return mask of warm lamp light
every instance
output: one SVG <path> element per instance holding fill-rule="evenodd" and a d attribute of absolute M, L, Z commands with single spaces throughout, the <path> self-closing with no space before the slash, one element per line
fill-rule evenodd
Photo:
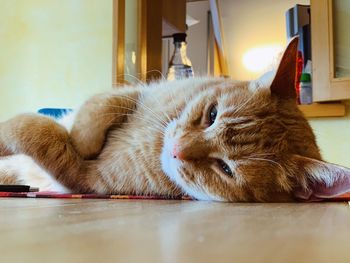
<path fill-rule="evenodd" d="M 268 70 L 272 68 L 272 67 L 283 50 L 283 47 L 280 45 L 263 45 L 265 46 L 260 46 L 249 49 L 248 51 L 244 53 L 242 61 L 245 68 L 251 72 L 256 73 L 260 73 Z"/>

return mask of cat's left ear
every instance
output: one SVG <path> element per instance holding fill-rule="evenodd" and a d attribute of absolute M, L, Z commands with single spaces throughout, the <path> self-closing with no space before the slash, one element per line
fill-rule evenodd
<path fill-rule="evenodd" d="M 296 164 L 298 168 L 298 172 L 305 180 L 307 185 L 306 189 L 305 186 L 299 189 L 295 190 L 294 194 L 296 198 L 303 200 L 319 200 L 333 198 L 341 195 L 345 193 L 350 192 L 350 169 L 334 164 L 297 155 L 292 156 L 292 161 Z"/>
<path fill-rule="evenodd" d="M 289 43 L 283 54 L 282 58 L 279 65 L 274 78 L 270 87 L 271 94 L 276 96 L 281 99 L 296 99 L 296 93 L 295 89 L 296 77 L 297 55 L 298 49 L 298 37 L 294 37 Z"/>

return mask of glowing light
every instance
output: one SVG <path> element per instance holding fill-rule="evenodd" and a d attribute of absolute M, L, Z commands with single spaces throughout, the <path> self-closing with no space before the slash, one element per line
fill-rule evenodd
<path fill-rule="evenodd" d="M 132 62 L 135 66 L 136 62 L 136 52 L 134 51 L 132 51 Z"/>
<path fill-rule="evenodd" d="M 256 47 L 248 50 L 243 56 L 243 64 L 246 69 L 252 72 L 263 72 L 271 69 L 274 64 L 276 64 L 276 61 L 283 50 L 282 46 L 278 45 L 266 45 L 264 46 Z"/>

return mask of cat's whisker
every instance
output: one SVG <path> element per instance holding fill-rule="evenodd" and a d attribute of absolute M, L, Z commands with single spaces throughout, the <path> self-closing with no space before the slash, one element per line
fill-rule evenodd
<path fill-rule="evenodd" d="M 134 78 L 136 81 L 137 79 L 138 84 L 144 87 L 147 85 L 141 81 L 141 80 L 134 76 L 129 74 L 121 74 L 117 76 L 128 76 Z M 165 77 L 160 71 L 156 70 L 152 70 L 148 72 L 156 71 L 154 72 L 159 72 L 161 76 L 162 76 L 165 81 L 166 79 Z M 167 117 L 168 122 L 171 122 L 171 119 L 168 114 L 164 112 L 166 119 Z M 158 100 L 153 100 L 155 101 L 159 104 L 158 105 L 162 106 L 159 102 Z M 141 102 L 139 101 L 133 100 L 134 102 L 139 103 Z M 124 97 L 128 97 L 129 99 L 133 99 L 127 96 Z M 144 105 L 139 105 L 142 106 Z"/>
<path fill-rule="evenodd" d="M 163 135 L 165 135 L 165 132 L 162 130 L 156 127 L 152 126 L 148 126 L 148 127 L 141 128 L 137 128 L 137 130 L 151 131 L 159 133 Z M 123 123 L 116 123 L 112 122 L 110 123 L 111 125 L 116 124 L 114 125 L 118 124 L 118 125 Z"/>
<path fill-rule="evenodd" d="M 121 106 L 117 105 L 110 105 L 106 104 L 107 107 L 117 108 L 129 110 L 132 112 L 130 113 L 122 113 L 110 112 L 99 114 L 99 117 L 111 115 L 120 116 L 127 115 L 129 116 L 134 115 L 135 109 Z M 155 121 L 152 119 L 148 119 L 148 123 L 156 124 L 160 128 L 164 129 L 166 127 L 161 123 L 159 123 Z M 108 124 L 110 124 L 109 122 Z"/>
<path fill-rule="evenodd" d="M 190 98 L 193 98 L 191 97 L 184 96 L 186 97 L 184 97 L 185 101 L 185 105 L 188 105 L 190 100 Z M 179 118 L 179 116 L 176 117 Z"/>
<path fill-rule="evenodd" d="M 164 115 L 169 123 L 170 122 L 172 121 L 172 120 L 168 114 L 164 111 L 164 113 L 163 111 Z M 162 109 L 163 107 L 163 105 L 158 101 L 160 100 L 155 99 L 154 100 L 152 96 L 153 101 L 157 103 Z"/>
<path fill-rule="evenodd" d="M 146 110 L 150 113 L 161 122 L 165 126 L 168 124 L 162 119 L 150 108 L 145 105 L 145 104 L 140 101 L 133 98 L 125 95 L 121 95 L 121 97 L 125 98 L 131 101 L 136 103 L 139 106 Z"/>
<path fill-rule="evenodd" d="M 131 74 L 123 73 L 125 74 L 121 74 L 117 75 L 117 78 L 121 76 L 126 77 L 124 76 L 130 77 L 137 81 L 138 84 L 144 87 L 147 85 L 141 80 L 135 76 Z"/>
<path fill-rule="evenodd" d="M 164 125 L 164 126 L 168 126 L 167 125 L 166 121 L 171 122 L 171 119 L 168 114 L 164 111 L 165 112 L 161 112 L 163 113 L 165 118 L 167 119 L 163 121 Z M 163 105 L 161 104 L 160 103 L 156 98 L 155 100 L 153 96 L 151 97 L 152 99 L 152 101 L 157 103 L 160 107 L 161 108 L 163 108 Z M 140 95 L 143 96 L 143 94 Z"/>
<path fill-rule="evenodd" d="M 257 91 L 254 91 L 250 98 L 247 100 L 241 105 L 239 106 L 241 107 L 236 108 L 234 113 L 236 113 L 236 114 L 240 112 L 240 111 L 244 109 L 244 108 L 248 103 L 254 99 L 256 92 Z"/>
<path fill-rule="evenodd" d="M 136 128 L 139 130 L 143 130 L 145 131 L 150 130 L 158 133 L 158 132 L 164 136 L 165 134 L 166 133 L 162 130 L 153 126 L 149 126 L 146 128 L 147 127 L 143 128 Z M 112 122 L 114 121 L 110 122 L 110 125 L 119 125 L 124 123 L 116 122 Z"/>
<path fill-rule="evenodd" d="M 137 119 L 139 119 L 143 121 L 145 121 L 150 124 L 154 125 L 156 126 L 148 127 L 146 128 L 152 128 L 153 130 L 157 129 L 156 130 L 163 133 L 164 135 L 163 127 L 158 125 L 160 124 L 158 123 L 148 119 L 142 118 L 134 114 L 122 113 L 114 113 L 110 112 L 112 113 L 104 113 L 99 115 L 99 117 L 111 115 L 112 116 L 132 116 Z M 114 119 L 112 119 L 108 124 L 108 125 L 113 124 L 122 124 L 126 122 L 114 122 Z"/>
<path fill-rule="evenodd" d="M 277 154 L 274 153 L 257 153 L 250 155 L 250 157 L 254 157 L 265 156 L 273 156 Z"/>
<path fill-rule="evenodd" d="M 173 94 L 173 89 L 170 93 L 170 97 L 172 101 L 174 106 L 175 106 L 175 110 L 176 118 L 179 118 L 179 112 L 177 107 L 177 103 L 175 101 Z"/>
<path fill-rule="evenodd" d="M 164 111 L 165 112 L 163 112 L 168 122 L 168 123 L 172 121 L 172 120 L 168 114 Z M 157 100 L 156 99 L 156 101 L 157 101 Z"/>
<path fill-rule="evenodd" d="M 270 159 L 262 158 L 251 157 L 247 157 L 244 159 L 252 160 L 261 161 L 265 161 L 273 164 L 278 166 L 280 169 L 280 170 L 284 172 L 284 167 L 283 169 L 282 165 L 277 162 Z"/>
<path fill-rule="evenodd" d="M 117 97 L 122 97 L 126 99 L 136 103 L 139 106 L 146 110 L 150 113 L 159 121 L 163 124 L 164 127 L 166 127 L 167 123 L 162 119 L 151 109 L 142 103 L 135 99 L 125 95 L 120 95 Z M 110 107 L 121 108 L 121 106 L 115 105 L 107 105 Z M 129 108 L 124 108 L 127 109 Z"/>
<path fill-rule="evenodd" d="M 154 69 L 152 70 L 150 70 L 145 73 L 147 74 L 148 73 L 155 72 L 159 73 L 162 78 L 162 79 L 166 81 L 166 77 L 165 76 L 161 71 Z"/>
<path fill-rule="evenodd" d="M 140 84 L 145 86 L 144 82 L 142 80 L 135 76 L 131 74 L 125 73 L 121 74 L 120 74 L 116 76 L 117 78 L 121 76 L 125 76 L 130 77 L 134 79 Z M 164 74 L 160 71 L 155 69 L 151 70 L 150 70 L 146 72 L 146 74 L 148 73 L 155 72 L 159 73 L 159 74 L 163 80 L 166 80 L 166 78 Z M 140 74 L 141 73 L 137 74 L 140 75 Z"/>
<path fill-rule="evenodd" d="M 112 82 L 112 87 L 115 88 L 123 86 L 125 86 L 125 84 L 129 85 L 129 83 L 117 82 Z"/>
<path fill-rule="evenodd" d="M 257 93 L 257 90 L 259 89 L 256 89 L 247 100 L 238 107 L 237 108 L 235 107 L 231 107 L 227 110 L 222 113 L 222 115 L 227 114 L 227 113 L 231 115 L 232 114 L 236 114 L 240 112 L 242 110 L 243 110 L 246 105 L 251 101 L 252 101 Z M 223 96 L 222 99 L 224 99 Z"/>
<path fill-rule="evenodd" d="M 118 105 L 106 104 L 101 105 L 104 106 L 106 108 L 116 108 L 130 110 L 132 112 L 136 112 L 136 108 L 131 108 Z M 96 103 L 91 103 L 95 105 L 99 105 L 100 107 L 100 104 Z"/>

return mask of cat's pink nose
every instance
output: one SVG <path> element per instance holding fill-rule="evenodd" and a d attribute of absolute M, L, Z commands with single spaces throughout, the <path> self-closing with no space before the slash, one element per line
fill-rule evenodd
<path fill-rule="evenodd" d="M 172 154 L 173 158 L 177 159 L 182 160 L 184 159 L 184 155 L 183 154 L 179 148 L 178 144 L 174 144 L 173 151 L 172 149 Z"/>

